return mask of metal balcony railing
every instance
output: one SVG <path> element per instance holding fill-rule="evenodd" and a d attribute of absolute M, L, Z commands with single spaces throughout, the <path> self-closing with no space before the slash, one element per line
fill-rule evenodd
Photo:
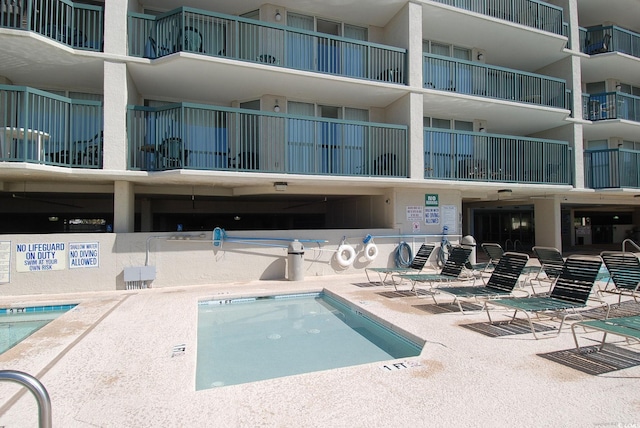
<path fill-rule="evenodd" d="M 457 131 L 433 128 L 424 128 L 425 178 L 495 182 L 532 183 L 568 185 L 572 183 L 571 151 L 567 142 L 562 141 L 483 133 Z"/>
<path fill-rule="evenodd" d="M 604 93 L 587 95 L 588 98 L 586 108 L 587 115 L 586 120 L 597 121 L 611 119 L 624 119 L 637 122 L 640 122 L 640 97 L 620 92 L 608 92 Z"/>
<path fill-rule="evenodd" d="M 157 171 L 176 169 L 187 169 L 354 176 L 408 177 L 407 126 L 354 121 L 328 119 L 186 103 L 180 103 L 156 108 L 129 105 L 128 122 L 129 151 L 128 156 L 129 168 L 134 170 Z"/>
<path fill-rule="evenodd" d="M 0 161 L 11 161 L 86 168 L 100 168 L 102 164 L 102 153 L 103 107 L 102 102 L 96 101 L 72 99 L 27 87 L 0 85 Z"/>
<path fill-rule="evenodd" d="M 609 52 L 618 52 L 623 53 L 640 58 L 640 34 L 628 30 L 617 26 L 605 26 L 586 29 L 580 28 L 581 51 L 590 55 Z"/>
<path fill-rule="evenodd" d="M 563 21 L 563 8 L 542 1 L 534 0 L 434 0 L 434 1 L 478 13 L 516 23 L 549 32 L 562 35 L 566 35 L 566 25 Z"/>
<path fill-rule="evenodd" d="M 104 7 L 72 2 L 67 0 L 0 0 L 0 27 L 32 31 L 74 48 L 95 51 L 102 51 L 104 36 Z"/>
<path fill-rule="evenodd" d="M 424 87 L 430 89 L 434 89 L 490 98 L 500 99 L 564 109 L 568 108 L 566 93 L 566 80 L 494 66 L 481 63 L 455 59 L 448 57 L 431 54 L 423 54 L 423 65 Z"/>
<path fill-rule="evenodd" d="M 593 189 L 616 188 L 640 188 L 640 151 L 618 148 L 619 149 L 587 150 L 584 153 L 584 166 L 586 186 Z"/>
<path fill-rule="evenodd" d="M 181 51 L 196 53 L 201 55 L 223 57 L 301 70 L 319 72 L 348 77 L 404 84 L 406 77 L 406 49 L 391 47 L 358 40 L 298 29 L 235 16 L 216 13 L 184 7 L 157 16 L 134 13 L 129 13 L 129 55 L 154 59 Z"/>

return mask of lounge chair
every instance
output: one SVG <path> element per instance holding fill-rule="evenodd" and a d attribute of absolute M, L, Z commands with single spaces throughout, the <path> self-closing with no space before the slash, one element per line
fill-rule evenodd
<path fill-rule="evenodd" d="M 542 315 L 551 315 L 551 318 L 560 317 L 561 322 L 556 334 L 559 335 L 566 318 L 573 316 L 582 317 L 577 310 L 585 308 L 602 263 L 602 259 L 598 256 L 592 256 L 572 255 L 565 260 L 561 274 L 557 278 L 549 295 L 545 296 L 491 300 L 485 307 L 489 320 L 492 324 L 489 305 L 499 306 L 514 311 L 511 322 L 515 321 L 518 311 L 523 312 L 527 318 L 534 337 L 538 339 L 531 318 L 529 314 Z M 607 308 L 606 315 L 610 310 L 605 302 L 600 301 Z"/>
<path fill-rule="evenodd" d="M 425 283 L 429 284 L 429 288 L 433 288 L 433 283 L 440 282 L 449 282 L 464 279 L 461 276 L 472 250 L 469 248 L 457 247 L 453 247 L 449 256 L 440 273 L 430 274 L 412 273 L 397 273 L 392 276 L 398 278 L 399 284 L 404 280 L 410 281 L 412 285 L 411 291 L 416 292 L 416 283 Z M 475 275 L 465 279 L 474 279 L 475 283 Z M 393 280 L 395 286 L 397 281 Z"/>
<path fill-rule="evenodd" d="M 586 330 L 590 329 L 603 332 L 604 333 L 599 350 L 603 348 L 608 333 L 624 337 L 628 340 L 630 339 L 635 340 L 640 342 L 640 316 L 629 316 L 631 317 L 615 318 L 600 320 L 578 321 L 571 326 L 576 347 L 580 352 L 580 347 L 577 339 L 576 330 L 577 327 L 582 327 Z"/>
<path fill-rule="evenodd" d="M 545 293 L 551 290 L 554 281 L 558 278 L 562 271 L 564 263 L 564 259 L 560 251 L 553 247 L 534 246 L 532 250 L 533 250 L 534 255 L 539 259 L 540 267 L 534 277 L 530 279 L 531 288 L 533 288 L 532 281 L 537 281 L 539 285 L 544 281 L 549 282 L 549 289 Z"/>
<path fill-rule="evenodd" d="M 609 272 L 609 279 L 604 289 L 600 289 L 601 293 L 607 292 L 614 293 L 619 295 L 618 304 L 623 295 L 629 295 L 633 297 L 636 302 L 639 302 L 640 294 L 640 259 L 634 253 L 626 252 L 605 251 L 600 254 L 606 267 Z M 608 289 L 610 283 L 613 283 L 613 289 Z"/>
<path fill-rule="evenodd" d="M 474 264 L 467 263 L 467 269 L 479 271 L 481 275 L 485 273 L 491 273 L 499 263 L 500 259 L 504 253 L 504 250 L 499 243 L 481 243 L 481 248 L 486 256 L 488 257 L 488 262 L 484 263 Z M 484 283 L 484 277 L 483 280 Z"/>
<path fill-rule="evenodd" d="M 370 283 L 374 282 L 369 278 L 369 271 L 378 273 L 380 280 L 380 284 L 382 285 L 386 284 L 387 278 L 395 273 L 419 273 L 424 267 L 434 249 L 435 245 L 422 244 L 408 267 L 380 268 L 365 268 L 365 272 Z M 394 282 L 394 287 L 398 288 Z"/>
<path fill-rule="evenodd" d="M 511 296 L 523 270 L 529 259 L 527 254 L 512 252 L 507 252 L 502 255 L 499 262 L 493 271 L 486 285 L 478 286 L 438 287 L 435 292 L 431 294 L 436 303 L 435 294 L 440 293 L 448 294 L 454 296 L 454 303 L 457 303 L 462 314 L 465 313 L 461 304 L 461 299 L 475 299 L 482 298 L 484 301 L 482 309 L 483 309 L 488 299 Z"/>

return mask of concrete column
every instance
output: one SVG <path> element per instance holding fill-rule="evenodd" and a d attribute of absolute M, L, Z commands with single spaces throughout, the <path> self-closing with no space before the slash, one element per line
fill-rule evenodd
<path fill-rule="evenodd" d="M 126 122 L 128 98 L 129 97 L 128 90 L 131 85 L 125 63 L 105 61 L 104 68 L 104 147 L 103 168 L 106 170 L 127 170 L 127 153 Z"/>
<path fill-rule="evenodd" d="M 110 31 L 104 31 L 104 52 L 112 54 L 127 55 L 127 19 L 128 7 L 130 0 L 110 0 L 104 2 L 104 26 Z"/>
<path fill-rule="evenodd" d="M 123 181 L 116 181 L 114 184 L 114 233 L 134 233 L 135 202 L 134 183 Z"/>
<path fill-rule="evenodd" d="M 407 28 L 408 32 L 407 36 L 408 42 L 408 85 L 412 87 L 422 88 L 423 84 L 423 71 L 422 42 L 422 5 L 410 2 L 408 5 L 408 19 Z"/>
<path fill-rule="evenodd" d="M 545 199 L 541 199 L 535 200 L 534 205 L 535 239 L 535 245 L 542 246 L 553 247 L 562 251 L 561 226 L 561 198 L 556 196 Z"/>

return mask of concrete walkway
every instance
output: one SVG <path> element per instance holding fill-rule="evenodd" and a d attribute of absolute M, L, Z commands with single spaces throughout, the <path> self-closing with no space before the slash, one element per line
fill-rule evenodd
<path fill-rule="evenodd" d="M 40 379 L 51 396 L 54 427 L 381 427 L 435 426 L 468 427 L 611 427 L 640 425 L 639 365 L 594 376 L 539 355 L 575 348 L 569 327 L 558 337 L 539 341 L 525 331 L 493 338 L 476 330 L 487 329 L 485 313 L 453 313 L 447 305 L 436 308 L 431 298 L 393 292 L 393 287 L 367 286 L 365 275 L 341 275 L 308 279 L 298 282 L 276 281 L 87 294 L 0 299 L 0 307 L 80 302 L 78 306 L 0 356 L 0 369 L 24 370 Z M 195 392 L 197 301 L 206 299 L 323 290 L 332 290 L 362 310 L 426 342 L 420 357 L 362 365 Z M 14 384 L 0 382 L 0 427 L 37 427 L 37 405 L 32 395 Z M 629 346 L 612 336 L 617 346 L 640 362 L 640 345 Z M 580 333 L 581 343 L 594 345 L 601 335 Z M 389 371 L 382 366 L 400 362 L 407 367 Z M 507 320 L 507 314 L 496 310 L 495 319 Z M 185 353 L 173 352 L 178 344 L 185 344 Z"/>

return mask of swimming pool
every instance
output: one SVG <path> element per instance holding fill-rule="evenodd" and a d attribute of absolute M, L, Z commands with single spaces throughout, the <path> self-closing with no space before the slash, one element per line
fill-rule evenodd
<path fill-rule="evenodd" d="M 392 331 L 361 312 L 324 293 L 225 300 L 213 300 L 198 303 L 198 325 L 196 383 L 197 390 L 244 383 L 342 367 L 415 356 L 420 354 L 422 346 Z"/>
<path fill-rule="evenodd" d="M 67 305 L 57 305 L 39 306 L 16 308 L 0 308 L 0 354 L 4 353 L 33 333 L 61 315 L 76 306 L 78 304 L 69 304 Z"/>

